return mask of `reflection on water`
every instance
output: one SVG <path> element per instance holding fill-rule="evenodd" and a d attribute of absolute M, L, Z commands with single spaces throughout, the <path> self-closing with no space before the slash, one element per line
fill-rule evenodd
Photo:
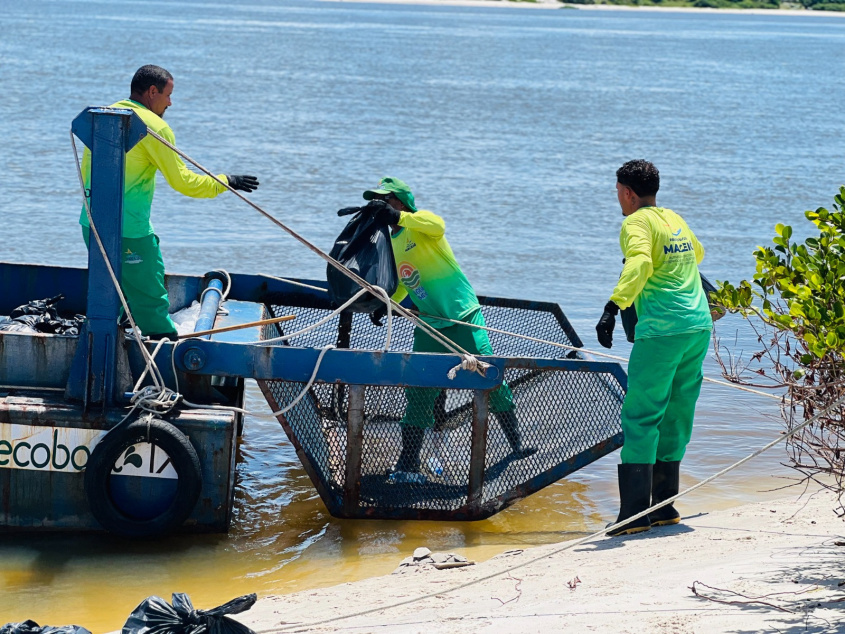
<path fill-rule="evenodd" d="M 80 203 L 67 136 L 68 123 L 86 105 L 125 98 L 129 76 L 141 64 L 158 62 L 176 75 L 173 107 L 166 113 L 183 148 L 216 171 L 257 173 L 263 185 L 252 197 L 317 244 L 328 247 L 344 224 L 332 212 L 360 200 L 360 192 L 388 173 L 410 182 L 421 205 L 443 214 L 457 258 L 480 294 L 559 302 L 584 341 L 594 343 L 594 325 L 620 270 L 614 171 L 624 160 L 642 156 L 655 160 L 663 175 L 660 201 L 682 213 L 708 250 L 703 270 L 713 281 L 753 275 L 752 252 L 780 221 L 800 226 L 803 210 L 825 204 L 841 183 L 845 132 L 841 117 L 845 86 L 840 81 L 845 20 L 823 17 L 564 11 L 533 11 L 263 0 L 222 5 L 198 1 L 47 0 L 4 4 L 0 17 L 3 98 L 0 102 L 5 260 L 83 266 L 86 256 L 77 224 Z M 616 516 L 616 455 L 609 456 L 485 521 L 469 523 L 342 521 L 330 518 L 275 420 L 248 418 L 240 451 L 234 520 L 229 535 L 179 536 L 150 543 L 129 543 L 99 535 L 3 536 L 0 546 L 0 622 L 30 618 L 54 624 L 76 622 L 98 632 L 119 627 L 131 609 L 147 595 L 187 591 L 198 606 L 209 607 L 246 592 L 287 592 L 390 572 L 416 546 L 458 551 L 480 561 L 507 548 L 552 542 L 593 531 Z M 233 271 L 321 279 L 326 265 L 229 195 L 212 201 L 181 198 L 160 181 L 153 216 L 169 270 L 194 274 L 221 267 Z M 683 484 L 690 485 L 761 446 L 779 432 L 776 404 L 758 397 L 704 385 L 694 435 L 682 468 Z M 689 515 L 759 499 L 784 483 L 783 452 L 776 449 L 678 504 Z M 728 316 L 718 323 L 722 335 L 740 348 L 754 348 L 741 320 Z M 248 407 L 261 413 L 268 409 L 254 384 L 249 384 Z M 708 359 L 705 374 L 717 377 L 719 369 Z M 620 341 L 613 350 L 626 357 L 630 347 Z"/>

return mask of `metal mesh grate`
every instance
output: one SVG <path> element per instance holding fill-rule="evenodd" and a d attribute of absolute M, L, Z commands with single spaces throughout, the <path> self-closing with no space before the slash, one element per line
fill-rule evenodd
<path fill-rule="evenodd" d="M 581 347 L 581 342 L 556 304 L 530 302 L 519 300 L 479 297 L 487 327 L 572 346 Z M 497 356 L 510 357 L 528 357 L 561 358 L 573 356 L 572 351 L 542 343 L 531 341 L 489 331 L 490 342 Z M 342 346 L 364 350 L 376 350 L 383 349 L 386 334 L 385 328 L 374 327 L 367 314 L 353 313 L 343 317 L 347 320 L 351 320 L 347 336 L 348 342 Z M 290 303 L 281 302 L 267 306 L 273 317 L 295 313 L 296 318 L 286 329 L 287 333 L 297 331 L 318 322 L 332 312 L 329 305 L 304 307 Z M 291 346 L 320 348 L 329 344 L 338 344 L 342 336 L 341 317 L 336 316 L 319 328 L 290 340 Z M 413 325 L 406 319 L 397 316 L 393 323 L 391 350 L 400 351 L 411 351 L 413 343 Z M 265 338 L 275 337 L 285 333 L 281 324 L 268 327 Z"/>
<path fill-rule="evenodd" d="M 483 501 L 487 504 L 538 475 L 558 467 L 593 449 L 597 445 L 620 433 L 619 418 L 624 391 L 614 375 L 594 372 L 548 370 L 506 369 L 505 380 L 511 387 L 514 397 L 515 413 L 523 446 L 537 449 L 536 453 L 520 460 L 514 460 L 499 417 L 495 414 L 490 415 L 485 466 Z"/>
<path fill-rule="evenodd" d="M 513 413 L 502 413 L 502 401 L 486 393 L 471 390 L 318 384 L 280 421 L 300 455 L 304 465 L 332 515 L 366 518 L 481 519 L 619 447 L 621 443 L 619 416 L 625 388 L 611 371 L 586 364 L 557 363 L 558 367 L 539 367 L 530 357 L 561 358 L 574 356 L 570 350 L 492 333 L 490 339 L 497 356 L 520 357 L 509 361 L 504 375 L 512 393 Z M 575 346 L 582 344 L 557 305 L 482 298 L 484 315 L 489 326 Z M 338 316 L 317 330 L 292 340 L 289 345 L 311 347 L 338 344 L 357 349 L 381 349 L 386 331 L 372 325 L 366 314 Z M 302 383 L 271 380 L 258 382 L 272 408 L 281 410 L 304 388 Z M 329 307 L 300 307 L 279 302 L 268 307 L 274 315 L 296 313 L 296 331 L 329 315 Z M 407 320 L 395 320 L 392 350 L 410 351 L 413 343 L 413 327 Z M 275 325 L 265 329 L 265 338 L 279 336 L 283 332 Z M 483 419 L 476 411 L 492 410 Z"/>

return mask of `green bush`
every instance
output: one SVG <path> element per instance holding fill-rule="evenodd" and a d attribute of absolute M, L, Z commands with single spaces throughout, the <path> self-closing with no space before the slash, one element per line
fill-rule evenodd
<path fill-rule="evenodd" d="M 843 10 L 845 4 L 845 0 L 798 0 L 804 7 L 817 10 Z"/>
<path fill-rule="evenodd" d="M 817 4 L 807 7 L 813 10 L 836 11 L 845 11 L 845 2 L 839 3 L 832 3 L 828 2 L 826 3 Z"/>
<path fill-rule="evenodd" d="M 818 231 L 800 243 L 792 240 L 792 226 L 776 224 L 772 247 L 758 247 L 754 252 L 756 271 L 751 281 L 744 280 L 735 285 L 728 282 L 718 282 L 719 289 L 710 299 L 730 311 L 739 313 L 749 320 L 757 333 L 762 347 L 751 359 L 763 365 L 754 370 L 755 381 L 769 380 L 769 386 L 786 388 L 788 399 L 782 408 L 789 430 L 800 422 L 829 407 L 845 393 L 845 187 L 841 187 L 830 210 L 823 208 L 805 212 L 806 217 Z M 845 407 L 839 406 L 788 440 L 793 465 L 803 474 L 837 490 L 841 498 L 845 481 Z M 742 383 L 745 368 L 738 370 L 732 367 L 725 370 L 726 377 Z"/>

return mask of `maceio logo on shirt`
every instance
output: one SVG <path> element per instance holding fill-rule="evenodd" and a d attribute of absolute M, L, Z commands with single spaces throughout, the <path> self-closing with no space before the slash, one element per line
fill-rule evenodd
<path fill-rule="evenodd" d="M 681 235 L 683 232 L 683 227 L 679 227 L 677 231 L 671 232 L 671 227 L 667 226 L 672 234 L 669 240 L 669 244 L 664 244 L 663 249 L 664 255 L 680 254 L 694 251 L 694 246 L 690 239 L 687 235 Z"/>
<path fill-rule="evenodd" d="M 672 244 L 663 246 L 664 254 L 682 253 L 690 251 L 693 251 L 693 246 L 691 242 L 687 241 L 681 242 L 673 242 Z"/>
<path fill-rule="evenodd" d="M 397 267 L 401 282 L 407 288 L 415 293 L 419 299 L 426 299 L 427 293 L 421 283 L 421 277 L 419 271 L 411 264 L 407 262 L 402 262 Z"/>

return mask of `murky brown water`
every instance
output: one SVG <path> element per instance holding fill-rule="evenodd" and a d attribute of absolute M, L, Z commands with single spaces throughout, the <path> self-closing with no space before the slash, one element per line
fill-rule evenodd
<path fill-rule="evenodd" d="M 263 595 L 326 586 L 391 572 L 414 548 L 424 545 L 437 551 L 454 551 L 481 561 L 507 549 L 562 541 L 594 531 L 615 516 L 617 497 L 615 478 L 616 453 L 482 522 L 431 522 L 349 521 L 330 518 L 277 424 L 273 420 L 250 418 L 242 440 L 235 519 L 229 535 L 185 535 L 151 543 L 130 543 L 100 535 L 54 535 L 4 536 L 0 548 L 0 620 L 31 618 L 43 624 L 82 623 L 95 633 L 118 629 L 134 606 L 151 593 L 167 597 L 174 591 L 188 592 L 197 606 L 210 607 L 251 591 Z M 683 485 L 690 485 L 757 448 L 777 433 L 778 425 L 757 411 L 761 399 L 722 393 L 721 388 L 706 387 L 702 402 L 710 406 L 699 409 L 694 439 L 684 464 Z M 684 514 L 694 514 L 785 494 L 765 491 L 783 485 L 772 474 L 790 476 L 790 471 L 777 465 L 783 453 L 775 450 L 678 504 Z M 250 386 L 248 407 L 262 411 L 266 406 L 255 385 Z"/>
<path fill-rule="evenodd" d="M 173 107 L 167 113 L 182 148 L 216 170 L 259 174 L 262 186 L 252 197 L 319 245 L 328 246 L 344 224 L 333 215 L 388 172 L 411 183 L 420 204 L 444 215 L 457 257 L 480 294 L 559 302 L 583 339 L 594 345 L 593 327 L 620 269 L 614 171 L 624 160 L 646 155 L 662 172 L 661 203 L 682 212 L 708 250 L 703 269 L 711 278 L 736 280 L 753 275 L 752 250 L 769 239 L 776 222 L 792 223 L 800 235 L 803 210 L 826 204 L 841 183 L 845 127 L 836 123 L 845 97 L 841 76 L 845 20 L 817 17 L 501 10 L 264 0 L 219 4 L 196 0 L 47 0 L 4 4 L 0 16 L 0 126 L 5 260 L 83 266 L 86 256 L 77 225 L 79 198 L 66 131 L 72 118 L 90 103 L 110 103 L 124 97 L 132 71 L 143 63 L 161 63 L 177 76 Z M 198 606 L 214 606 L 240 594 L 290 592 L 389 572 L 417 546 L 456 551 L 479 561 L 508 548 L 559 541 L 597 529 L 616 515 L 615 454 L 485 521 L 472 523 L 341 521 L 329 517 L 275 420 L 249 418 L 241 448 L 235 516 L 229 535 L 175 537 L 155 543 L 129 543 L 98 535 L 33 535 L 0 537 L 0 623 L 28 618 L 52 624 L 79 623 L 98 633 L 120 627 L 129 611 L 147 595 L 187 591 Z M 169 270 L 198 275 L 214 268 L 319 279 L 326 266 L 231 197 L 199 202 L 180 197 L 160 182 L 153 215 Z M 776 406 L 764 399 L 705 385 L 682 475 L 689 485 L 746 455 L 779 434 Z M 790 472 L 779 465 L 785 454 L 777 449 L 678 504 L 690 515 L 772 496 Z M 755 350 L 744 324 L 729 317 L 718 325 L 734 349 Z M 268 411 L 257 388 L 250 384 L 248 407 Z M 718 368 L 708 359 L 705 374 L 718 377 Z M 826 116 L 806 116 L 808 103 Z M 627 356 L 624 342 L 613 350 Z"/>

